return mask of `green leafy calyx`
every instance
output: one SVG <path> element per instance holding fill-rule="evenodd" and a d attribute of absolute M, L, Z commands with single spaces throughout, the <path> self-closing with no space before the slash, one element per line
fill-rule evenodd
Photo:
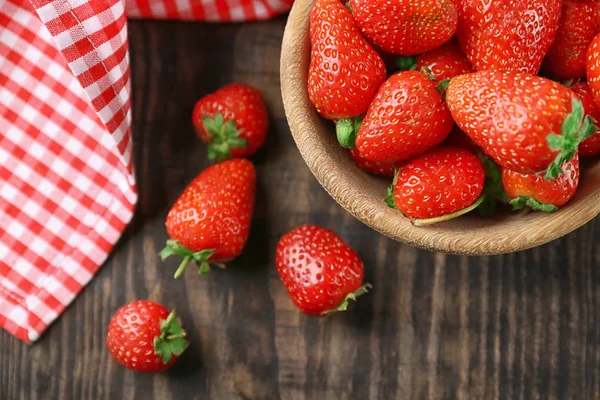
<path fill-rule="evenodd" d="M 225 122 L 222 114 L 218 112 L 213 115 L 203 115 L 202 120 L 203 125 L 210 139 L 208 146 L 208 158 L 212 160 L 216 159 L 223 160 L 231 158 L 231 149 L 236 148 L 245 148 L 248 142 L 244 139 L 239 137 L 240 133 L 237 128 L 235 122 L 231 119 Z"/>
<path fill-rule="evenodd" d="M 371 284 L 367 283 L 360 287 L 355 291 L 347 294 L 343 301 L 336 307 L 330 310 L 324 311 L 321 315 L 328 315 L 336 312 L 343 311 L 347 310 L 348 305 L 350 300 L 356 301 L 358 297 L 359 297 L 367 293 L 372 288 Z"/>
<path fill-rule="evenodd" d="M 532 197 L 526 196 L 520 196 L 516 198 L 509 201 L 514 210 L 520 210 L 524 208 L 524 207 L 528 207 L 534 210 L 539 211 L 551 213 L 557 211 L 558 207 L 552 204 L 542 203 Z"/>
<path fill-rule="evenodd" d="M 395 63 L 399 71 L 403 71 L 416 70 L 417 66 L 416 58 L 412 56 L 400 56 L 396 58 Z"/>
<path fill-rule="evenodd" d="M 344 148 L 350 149 L 355 147 L 355 142 L 356 136 L 359 130 L 362 123 L 362 116 L 357 117 L 340 119 L 336 123 L 336 133 L 338 141 Z"/>
<path fill-rule="evenodd" d="M 214 254 L 215 250 L 211 249 L 202 250 L 197 252 L 193 252 L 189 249 L 181 245 L 178 240 L 168 239 L 165 248 L 162 249 L 159 255 L 162 261 L 171 256 L 176 255 L 182 257 L 182 260 L 174 275 L 175 278 L 179 278 L 184 272 L 190 262 L 194 262 L 198 267 L 198 273 L 202 275 L 208 274 L 210 271 L 209 259 Z"/>
<path fill-rule="evenodd" d="M 485 170 L 485 180 L 483 192 L 484 199 L 478 207 L 478 212 L 483 216 L 489 216 L 496 212 L 497 202 L 506 203 L 509 201 L 508 196 L 504 190 L 502 179 L 502 174 L 496 163 L 486 156 L 479 152 L 477 155 L 481 160 Z"/>
<path fill-rule="evenodd" d="M 186 333 L 176 316 L 173 310 L 168 316 L 166 320 L 160 320 L 160 326 L 161 334 L 155 337 L 153 343 L 155 354 L 161 357 L 163 364 L 169 363 L 174 355 L 179 356 L 183 353 L 190 343 L 185 339 Z"/>

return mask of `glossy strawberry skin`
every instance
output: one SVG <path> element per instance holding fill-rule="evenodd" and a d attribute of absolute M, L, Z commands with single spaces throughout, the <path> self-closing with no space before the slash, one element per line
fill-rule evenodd
<path fill-rule="evenodd" d="M 393 163 L 411 158 L 423 153 L 439 144 L 445 139 L 452 128 L 454 123 L 446 105 L 436 88 L 436 84 L 428 79 L 425 75 L 417 71 L 405 71 L 393 75 L 381 86 L 364 119 L 356 137 L 356 146 L 363 157 L 368 160 L 385 163 Z"/>
<path fill-rule="evenodd" d="M 215 92 L 200 99 L 195 106 L 192 119 L 196 132 L 200 139 L 206 143 L 211 143 L 212 138 L 205 128 L 203 121 L 204 116 L 214 117 L 216 113 L 221 113 L 225 122 L 229 120 L 233 120 L 239 133 L 239 138 L 246 140 L 246 146 L 237 148 L 231 148 L 230 157 L 246 157 L 252 155 L 262 146 L 266 139 L 269 125 L 267 110 L 260 91 L 250 85 L 238 83 L 234 83 L 224 86 Z"/>
<path fill-rule="evenodd" d="M 587 73 L 587 78 L 588 84 L 594 96 L 597 105 L 600 106 L 600 34 L 595 36 L 595 37 L 589 47 L 587 53 L 587 61 L 586 65 Z"/>
<path fill-rule="evenodd" d="M 485 170 L 480 160 L 473 154 L 465 150 L 451 147 L 440 146 L 427 153 L 408 162 L 399 170 L 393 185 L 393 194 L 396 208 L 406 216 L 413 219 L 425 219 L 441 217 L 455 213 L 472 205 L 482 193 L 485 179 Z"/>
<path fill-rule="evenodd" d="M 544 57 L 552 44 L 557 32 L 562 2 L 555 0 L 492 0 L 455 0 L 459 16 L 457 36 L 461 47 L 473 65 L 476 70 L 517 71 L 530 73 L 534 75 L 538 73 Z"/>
<path fill-rule="evenodd" d="M 451 38 L 456 31 L 457 23 L 457 14 L 453 0 L 350 0 L 349 4 L 355 19 L 365 36 L 382 49 L 393 54 L 406 56 L 419 54 L 433 49 L 440 46 Z"/>
<path fill-rule="evenodd" d="M 308 78 L 308 88 L 309 98 L 319 114 L 325 118 L 336 121 L 340 119 L 354 117 L 364 113 L 386 76 L 386 67 L 380 56 L 362 36 L 349 11 L 339 0 L 315 0 L 310 16 L 311 57 Z"/>
<path fill-rule="evenodd" d="M 167 215 L 166 224 L 167 232 L 171 239 L 177 240 L 180 244 L 193 252 L 211 249 L 216 250 L 209 260 L 214 262 L 230 260 L 238 256 L 243 249 L 248 237 L 254 207 L 256 179 L 255 169 L 252 163 L 245 159 L 234 159 L 213 165 L 200 173 L 188 186 L 173 206 Z"/>
<path fill-rule="evenodd" d="M 544 71 L 557 80 L 564 80 L 586 78 L 586 58 L 587 50 L 592 40 L 599 31 L 600 5 L 597 1 L 584 1 L 564 0 L 563 9 L 556 38 L 545 59 L 543 66 Z"/>
<path fill-rule="evenodd" d="M 456 40 L 454 39 L 435 49 L 416 57 L 417 69 L 420 72 L 424 67 L 428 68 L 434 78 L 439 81 L 452 78 L 467 73 L 474 72 L 472 65 L 461 50 Z"/>
<path fill-rule="evenodd" d="M 364 267 L 363 263 L 356 253 L 337 235 L 332 230 L 312 225 L 301 225 L 283 236 L 278 243 L 276 251 L 276 264 L 278 273 L 294 304 L 304 313 L 315 316 L 320 316 L 340 305 L 348 294 L 355 292 L 362 286 L 364 277 Z"/>
<path fill-rule="evenodd" d="M 155 349 L 153 344 L 154 338 L 160 336 L 161 332 L 160 325 L 160 320 L 166 320 L 169 314 L 168 310 L 160 304 L 144 300 L 138 300 L 125 305 L 118 310 L 110 321 L 106 340 L 109 351 L 117 362 L 130 369 L 140 372 L 158 372 L 169 367 L 179 358 L 174 354 L 168 363 L 164 364 L 159 356 L 155 354 Z"/>
<path fill-rule="evenodd" d="M 360 168 L 369 173 L 374 175 L 392 177 L 394 176 L 395 167 L 393 163 L 383 163 L 370 161 L 361 156 L 358 150 L 355 148 L 349 151 L 351 156 L 354 161 Z"/>
<path fill-rule="evenodd" d="M 593 94 L 588 84 L 583 80 L 572 85 L 570 88 L 578 97 L 582 102 L 585 112 L 595 120 L 597 126 L 600 119 L 600 109 L 594 100 Z M 582 157 L 588 157 L 595 156 L 600 154 L 600 134 L 596 133 L 581 143 L 579 147 L 579 155 Z"/>
<path fill-rule="evenodd" d="M 447 104 L 457 124 L 479 146 L 501 166 L 522 173 L 535 173 L 546 169 L 559 152 L 550 150 L 546 140 L 547 136 L 551 133 L 561 134 L 564 120 L 572 109 L 573 92 L 559 83 L 525 73 L 490 71 L 482 71 L 476 73 L 463 75 L 452 79 L 446 93 Z"/>
<path fill-rule="evenodd" d="M 566 204 L 574 195 L 577 189 L 579 183 L 580 177 L 579 156 L 576 154 L 569 162 L 563 165 L 563 173 L 556 179 L 548 181 L 544 179 L 543 175 L 529 174 L 522 174 L 506 169 L 502 170 L 502 177 L 504 189 L 510 199 L 514 199 L 520 196 L 532 197 L 539 202 L 545 204 L 549 204 L 560 207 Z"/>

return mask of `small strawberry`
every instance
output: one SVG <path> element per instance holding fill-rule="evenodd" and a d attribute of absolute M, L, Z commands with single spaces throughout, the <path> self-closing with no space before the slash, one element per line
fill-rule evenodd
<path fill-rule="evenodd" d="M 329 229 L 311 225 L 302 225 L 284 235 L 278 243 L 276 251 L 276 264 L 278 273 L 293 302 L 303 313 L 316 316 L 322 316 L 333 312 L 347 310 L 348 302 L 366 293 L 371 286 L 370 284 L 363 285 L 364 273 L 364 267 L 363 263 L 356 253 L 337 235 Z"/>
<path fill-rule="evenodd" d="M 395 177 L 386 201 L 389 206 L 397 208 L 416 225 L 427 225 L 452 219 L 471 211 L 480 205 L 483 200 L 482 193 L 484 188 L 485 170 L 479 158 L 466 150 L 450 147 L 441 146 L 404 164 Z"/>
<path fill-rule="evenodd" d="M 425 74 L 415 71 L 404 71 L 391 76 L 380 88 L 359 128 L 356 139 L 356 146 L 363 157 L 368 160 L 386 163 L 391 163 L 412 158 L 423 153 L 441 143 L 448 135 L 454 124 L 448 109 L 436 87 L 436 83 L 429 80 Z"/>
<path fill-rule="evenodd" d="M 590 116 L 594 121 L 597 128 L 600 121 L 600 109 L 594 100 L 593 94 L 588 84 L 584 81 L 579 81 L 570 87 L 572 91 L 576 94 L 581 101 L 586 114 Z M 579 147 L 579 155 L 582 157 L 588 157 L 600 155 L 600 133 L 597 132 L 581 143 Z"/>
<path fill-rule="evenodd" d="M 567 203 L 574 195 L 578 186 L 580 176 L 579 159 L 577 153 L 571 160 L 563 165 L 562 172 L 557 179 L 549 180 L 545 180 L 542 176 L 534 174 L 523 174 L 505 169 L 502 173 L 502 177 L 504 189 L 510 198 L 510 203 L 516 210 L 521 209 L 526 206 L 538 211 L 551 212 L 556 211 L 560 207 Z"/>
<path fill-rule="evenodd" d="M 556 38 L 544 61 L 543 68 L 547 74 L 559 80 L 586 78 L 586 55 L 588 47 L 595 36 L 600 30 L 597 19 L 600 18 L 600 4 L 596 1 L 564 0 L 562 13 Z"/>
<path fill-rule="evenodd" d="M 180 277 L 190 262 L 195 262 L 199 268 L 199 273 L 204 274 L 210 271 L 209 263 L 219 264 L 238 257 L 244 247 L 248 237 L 254 206 L 256 179 L 255 169 L 252 163 L 245 159 L 234 159 L 211 166 L 200 173 L 187 187 L 168 213 L 166 220 L 167 233 L 171 239 L 167 241 L 167 245 L 159 254 L 162 260 L 172 255 L 177 255 L 183 258 L 174 278 Z"/>
<path fill-rule="evenodd" d="M 386 76 L 386 68 L 380 56 L 362 36 L 349 11 L 339 0 L 315 0 L 310 16 L 311 57 L 308 78 L 308 91 L 310 100 L 320 115 L 333 121 L 359 116 L 365 112 Z"/>
<path fill-rule="evenodd" d="M 439 47 L 428 52 L 417 56 L 399 57 L 396 61 L 397 67 L 403 70 L 415 70 L 422 71 L 425 67 L 429 73 L 435 80 L 440 81 L 453 78 L 453 77 L 474 71 L 470 62 L 462 52 L 456 40 L 452 40 Z"/>
<path fill-rule="evenodd" d="M 208 143 L 208 158 L 223 160 L 235 157 L 245 157 L 254 154 L 263 144 L 266 138 L 269 124 L 266 107 L 259 91 L 255 88 L 246 84 L 234 83 L 223 87 L 213 93 L 202 98 L 196 103 L 193 113 L 193 121 L 197 134 L 204 142 Z"/>
<path fill-rule="evenodd" d="M 451 80 L 446 94 L 447 104 L 457 124 L 479 146 L 501 166 L 522 173 L 535 173 L 546 170 L 546 179 L 555 179 L 560 173 L 561 165 L 572 158 L 581 142 L 589 137 L 595 130 L 591 117 L 585 115 L 581 103 L 572 91 L 559 83 L 525 73 L 492 71 L 482 71 L 456 77 Z"/>
<path fill-rule="evenodd" d="M 393 163 L 383 163 L 370 161 L 366 159 L 360 154 L 356 148 L 349 151 L 352 158 L 359 167 L 370 174 L 390 177 L 394 176 L 395 167 Z"/>
<path fill-rule="evenodd" d="M 418 54 L 434 49 L 451 39 L 457 28 L 457 13 L 453 0 L 433 0 L 425 1 L 403 0 L 350 0 L 349 4 L 357 24 L 367 38 L 387 52 L 405 56 Z"/>
<path fill-rule="evenodd" d="M 595 37 L 589 47 L 587 53 L 587 61 L 586 65 L 587 73 L 587 79 L 589 86 L 592 91 L 596 102 L 600 107 L 600 34 L 595 36 Z"/>
<path fill-rule="evenodd" d="M 170 367 L 185 350 L 189 344 L 185 339 L 186 333 L 182 328 L 174 313 L 169 311 L 161 305 L 147 300 L 137 300 L 124 305 L 115 313 L 110 322 L 106 339 L 108 348 L 115 360 L 127 368 L 140 372 L 157 372 Z"/>
<path fill-rule="evenodd" d="M 473 65 L 476 70 L 495 70 L 527 72 L 533 74 L 538 73 L 544 57 L 552 44 L 557 32 L 561 9 L 562 1 L 556 0 L 455 0 L 459 18 L 457 36 L 461 47 Z"/>

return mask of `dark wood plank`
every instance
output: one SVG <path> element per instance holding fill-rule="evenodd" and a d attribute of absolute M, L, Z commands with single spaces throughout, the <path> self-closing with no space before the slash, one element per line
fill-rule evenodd
<path fill-rule="evenodd" d="M 600 250 L 594 239 L 600 236 L 598 219 L 563 239 L 534 250 L 504 256 L 471 258 L 429 253 L 388 240 L 356 221 L 331 200 L 305 167 L 290 137 L 280 100 L 278 69 L 279 47 L 285 22 L 283 18 L 271 22 L 239 25 L 217 25 L 167 22 L 131 22 L 129 26 L 133 77 L 135 153 L 140 196 L 136 217 L 110 259 L 82 294 L 36 345 L 24 345 L 4 332 L 0 333 L 0 399 L 293 399 L 594 399 L 600 391 Z M 206 166 L 205 149 L 193 135 L 190 117 L 195 99 L 233 80 L 248 82 L 264 90 L 273 122 L 266 148 L 254 158 L 259 174 L 258 200 L 251 238 L 243 256 L 227 269 L 202 278 L 191 273 L 182 281 L 173 281 L 174 262 L 160 263 L 155 256 L 166 240 L 163 222 L 169 206 L 190 179 Z M 301 315 L 294 309 L 277 277 L 272 257 L 279 235 L 305 221 L 332 227 L 360 253 L 367 266 L 367 278 L 376 288 L 348 312 L 323 321 Z M 168 373 L 153 375 L 135 374 L 115 364 L 105 349 L 104 334 L 111 315 L 121 304 L 136 298 L 150 298 L 177 309 L 190 335 L 192 347 Z"/>

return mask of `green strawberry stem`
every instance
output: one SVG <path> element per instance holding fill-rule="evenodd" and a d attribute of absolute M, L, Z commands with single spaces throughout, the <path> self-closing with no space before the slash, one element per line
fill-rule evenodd
<path fill-rule="evenodd" d="M 485 198 L 478 207 L 478 212 L 483 216 L 489 216 L 496 212 L 497 202 L 507 203 L 509 200 L 508 196 L 504 190 L 502 179 L 502 174 L 496 163 L 479 151 L 477 155 L 481 160 L 485 170 L 485 180 L 483 192 Z"/>
<path fill-rule="evenodd" d="M 524 207 L 528 207 L 534 210 L 539 211 L 550 213 L 558 211 L 558 207 L 552 204 L 542 203 L 535 199 L 531 197 L 527 196 L 520 196 L 512 200 L 508 203 L 513 206 L 513 210 L 520 210 L 524 208 Z"/>
<path fill-rule="evenodd" d="M 367 283 L 357 289 L 357 290 L 346 295 L 344 299 L 336 308 L 325 311 L 322 314 L 323 316 L 331 314 L 336 312 L 343 311 L 347 310 L 348 305 L 350 300 L 356 301 L 358 297 L 368 293 L 369 289 L 372 289 L 372 284 Z"/>
<path fill-rule="evenodd" d="M 563 123 L 561 136 L 553 133 L 547 135 L 547 143 L 550 149 L 559 152 L 553 162 L 547 167 L 545 175 L 546 180 L 556 179 L 562 172 L 562 166 L 572 158 L 577 151 L 579 144 L 595 133 L 597 129 L 594 124 L 593 120 L 590 115 L 586 115 L 581 101 L 575 97 L 572 98 L 572 111 L 565 119 Z"/>
<path fill-rule="evenodd" d="M 244 139 L 239 137 L 240 133 L 237 129 L 235 122 L 231 119 L 226 122 L 224 122 L 223 116 L 219 111 L 212 116 L 208 115 L 203 115 L 202 119 L 204 128 L 210 137 L 210 141 L 208 147 L 208 158 L 212 160 L 216 159 L 223 160 L 231 158 L 231 148 L 245 148 L 248 142 Z"/>
<path fill-rule="evenodd" d="M 352 118 L 347 118 L 341 119 L 336 122 L 336 132 L 338 141 L 342 146 L 342 147 L 350 149 L 355 147 L 355 139 L 362 122 L 362 117 L 354 117 Z"/>
<path fill-rule="evenodd" d="M 163 364 L 169 363 L 174 355 L 179 356 L 185 351 L 189 344 L 185 339 L 186 333 L 176 316 L 175 311 L 172 311 L 168 316 L 166 320 L 160 320 L 159 322 L 161 334 L 153 339 L 153 345 L 155 350 L 155 354 L 161 357 Z"/>
<path fill-rule="evenodd" d="M 416 58 L 412 56 L 400 56 L 396 58 L 395 63 L 399 71 L 403 71 L 416 70 L 417 66 Z"/>
<path fill-rule="evenodd" d="M 393 192 L 394 185 L 389 185 L 387 188 L 387 194 L 384 200 L 388 207 L 393 208 L 395 209 L 396 207 L 395 200 Z"/>
<path fill-rule="evenodd" d="M 451 214 L 439 217 L 427 219 L 415 219 L 411 220 L 412 224 L 416 226 L 423 226 L 430 225 L 451 220 L 470 212 L 477 208 L 484 200 L 486 196 L 482 195 L 470 206 L 464 209 Z"/>
<path fill-rule="evenodd" d="M 211 249 L 201 250 L 197 252 L 193 252 L 189 249 L 181 245 L 178 240 L 168 239 L 165 248 L 162 249 L 159 255 L 162 261 L 173 255 L 177 255 L 183 258 L 174 275 L 174 278 L 179 278 L 185 271 L 190 262 L 194 262 L 198 267 L 198 274 L 205 275 L 210 272 L 210 266 L 208 261 L 215 252 L 215 249 Z"/>

